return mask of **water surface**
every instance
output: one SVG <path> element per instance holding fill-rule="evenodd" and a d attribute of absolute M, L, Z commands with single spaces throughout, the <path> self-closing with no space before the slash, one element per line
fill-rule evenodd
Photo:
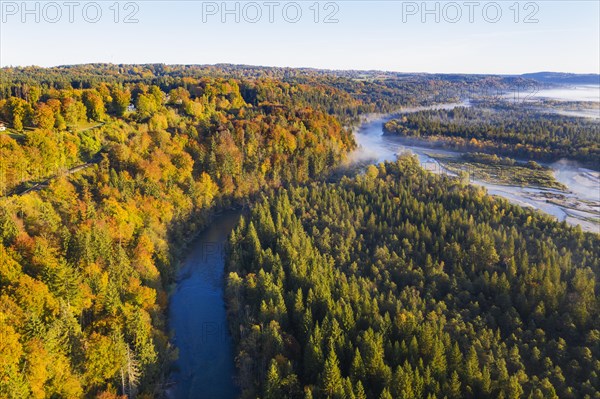
<path fill-rule="evenodd" d="M 171 295 L 169 310 L 169 327 L 174 333 L 173 344 L 178 348 L 179 356 L 175 364 L 171 379 L 174 384 L 166 394 L 170 399 L 231 399 L 237 397 L 239 391 L 234 382 L 235 370 L 232 341 L 227 327 L 226 312 L 224 297 L 224 248 L 229 234 L 239 219 L 239 213 L 226 213 L 216 218 L 190 245 L 190 251 L 178 273 L 176 289 Z"/>
<path fill-rule="evenodd" d="M 494 184 L 473 178 L 470 183 L 485 187 L 489 194 L 502 197 L 517 205 L 540 210 L 572 225 L 579 225 L 585 231 L 591 231 L 600 233 L 600 173 L 580 167 L 576 162 L 568 161 L 560 161 L 546 166 L 551 167 L 557 180 L 569 188 L 565 192 L 553 189 Z M 351 157 L 355 160 L 366 161 L 371 160 L 377 162 L 394 161 L 398 155 L 408 152 L 416 155 L 424 168 L 436 173 L 452 174 L 436 159 L 436 155 L 457 157 L 462 153 L 449 149 L 433 148 L 424 140 L 415 140 L 383 134 L 383 126 L 391 117 L 381 116 L 366 121 L 357 131 L 356 138 L 359 148 Z"/>

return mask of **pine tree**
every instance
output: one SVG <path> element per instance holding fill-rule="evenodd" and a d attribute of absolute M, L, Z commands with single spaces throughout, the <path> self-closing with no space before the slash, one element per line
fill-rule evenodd
<path fill-rule="evenodd" d="M 266 379 L 264 399 L 276 399 L 280 398 L 280 383 L 281 383 L 278 369 L 276 361 L 272 358 L 269 368 Z"/>
<path fill-rule="evenodd" d="M 355 394 L 354 394 L 352 382 L 349 377 L 343 379 L 343 388 L 344 392 L 343 397 L 345 399 L 355 399 Z"/>
<path fill-rule="evenodd" d="M 491 376 L 489 370 L 487 366 L 484 366 L 482 371 L 481 386 L 482 393 L 487 396 L 491 393 Z"/>
<path fill-rule="evenodd" d="M 523 393 L 524 392 L 522 387 L 519 381 L 517 376 L 514 375 L 510 377 L 509 382 L 507 395 L 508 399 L 519 399 Z"/>
<path fill-rule="evenodd" d="M 325 362 L 324 369 L 322 375 L 322 389 L 326 397 L 331 399 L 342 398 L 344 393 L 343 386 L 343 382 L 340 370 L 339 369 L 339 362 L 332 343 L 330 343 L 328 356 Z"/>
<path fill-rule="evenodd" d="M 304 362 L 304 368 L 305 374 L 309 382 L 316 382 L 319 371 L 321 369 L 323 360 L 323 354 L 320 345 L 320 336 L 318 326 L 317 326 L 314 333 L 310 337 L 305 349 Z"/>
<path fill-rule="evenodd" d="M 355 385 L 355 398 L 358 399 L 367 399 L 366 392 L 365 394 L 364 388 L 361 381 L 357 381 Z"/>
<path fill-rule="evenodd" d="M 247 257 L 246 259 L 252 260 L 253 258 L 256 262 L 261 252 L 261 244 L 256 230 L 253 222 L 251 221 L 248 226 L 248 229 L 246 235 L 245 242 Z"/>
<path fill-rule="evenodd" d="M 379 397 L 379 399 L 393 399 L 393 398 L 388 389 L 386 387 L 381 393 Z"/>
<path fill-rule="evenodd" d="M 350 376 L 354 382 L 360 381 L 365 379 L 365 368 L 360 352 L 356 347 L 354 357 L 351 364 L 350 369 Z"/>
<path fill-rule="evenodd" d="M 461 396 L 461 383 L 459 379 L 458 373 L 456 371 L 453 371 L 449 382 L 448 392 L 451 399 L 459 399 Z"/>

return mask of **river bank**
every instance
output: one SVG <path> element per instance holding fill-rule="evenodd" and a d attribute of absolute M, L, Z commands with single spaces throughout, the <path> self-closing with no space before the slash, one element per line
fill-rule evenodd
<path fill-rule="evenodd" d="M 173 344 L 179 349 L 179 357 L 175 363 L 171 379 L 172 385 L 166 393 L 169 399 L 191 398 L 234 399 L 239 393 L 235 381 L 234 348 L 228 328 L 224 296 L 225 245 L 229 234 L 236 224 L 242 211 L 229 211 L 217 216 L 187 246 L 189 252 L 176 276 L 176 285 L 172 293 L 169 309 L 169 329 L 174 332 Z M 562 161 L 548 165 L 554 172 L 555 178 L 567 187 L 567 191 L 491 183 L 474 179 L 470 183 L 486 188 L 489 194 L 504 198 L 515 204 L 544 212 L 570 224 L 580 226 L 585 231 L 600 232 L 600 198 L 595 197 L 600 185 L 600 173 L 578 167 L 576 163 Z M 354 131 L 358 148 L 348 156 L 349 167 L 395 160 L 400 153 L 409 152 L 417 155 L 423 167 L 435 173 L 454 174 L 436 156 L 450 156 L 460 159 L 460 152 L 447 149 L 428 147 L 423 143 L 403 141 L 399 138 L 384 135 L 383 124 L 396 115 L 428 109 L 433 107 L 416 107 L 402 109 L 390 114 L 372 114 L 363 116 L 360 124 Z M 437 109 L 468 105 L 468 103 L 436 104 Z"/>
<path fill-rule="evenodd" d="M 515 204 L 536 209 L 554 216 L 560 221 L 579 226 L 585 231 L 600 233 L 600 173 L 583 168 L 574 162 L 565 160 L 544 165 L 551 168 L 557 181 L 566 187 L 567 191 L 505 184 L 496 184 L 476 179 L 470 179 L 471 184 L 478 185 L 486 188 L 489 194 L 505 198 Z M 395 115 L 386 115 L 379 118 L 371 118 L 356 131 L 356 139 L 359 148 L 349 157 L 355 161 L 365 162 L 369 160 L 375 162 L 394 161 L 399 154 L 406 152 L 417 155 L 423 167 L 435 173 L 455 175 L 439 159 L 445 157 L 460 159 L 461 152 L 428 145 L 425 140 L 418 141 L 414 139 L 409 140 L 384 134 L 383 125 Z"/>

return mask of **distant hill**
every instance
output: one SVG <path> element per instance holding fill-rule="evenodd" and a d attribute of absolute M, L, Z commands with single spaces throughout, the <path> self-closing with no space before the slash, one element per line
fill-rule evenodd
<path fill-rule="evenodd" d="M 562 84 L 589 84 L 600 85 L 600 74 L 575 74 L 571 73 L 549 72 L 539 72 L 535 73 L 522 74 L 520 77 L 532 79 L 545 83 Z"/>

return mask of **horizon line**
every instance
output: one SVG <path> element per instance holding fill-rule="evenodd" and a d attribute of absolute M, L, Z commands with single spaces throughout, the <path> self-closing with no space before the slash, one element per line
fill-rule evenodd
<path fill-rule="evenodd" d="M 43 66 L 34 64 L 26 65 L 0 65 L 0 69 L 21 68 L 35 68 L 46 69 L 93 65 L 114 65 L 118 66 L 123 65 L 139 66 L 154 65 L 179 66 L 215 67 L 222 66 L 249 67 L 255 68 L 272 69 L 309 70 L 319 71 L 340 72 L 368 72 L 393 73 L 409 75 L 414 75 L 418 74 L 427 75 L 465 75 L 504 76 L 518 76 L 532 74 L 540 74 L 544 73 L 553 74 L 586 75 L 591 75 L 600 76 L 600 71 L 596 72 L 574 72 L 543 70 L 539 70 L 527 72 L 516 73 L 472 72 L 437 72 L 415 71 L 384 70 L 380 69 L 342 69 L 322 67 L 306 66 L 297 67 L 293 66 L 264 65 L 250 64 L 241 64 L 224 62 L 212 63 L 179 63 L 157 62 L 132 62 L 134 63 L 122 62 L 118 63 L 112 62 L 81 62 L 83 63 L 65 64 L 60 64 L 48 66 Z"/>

